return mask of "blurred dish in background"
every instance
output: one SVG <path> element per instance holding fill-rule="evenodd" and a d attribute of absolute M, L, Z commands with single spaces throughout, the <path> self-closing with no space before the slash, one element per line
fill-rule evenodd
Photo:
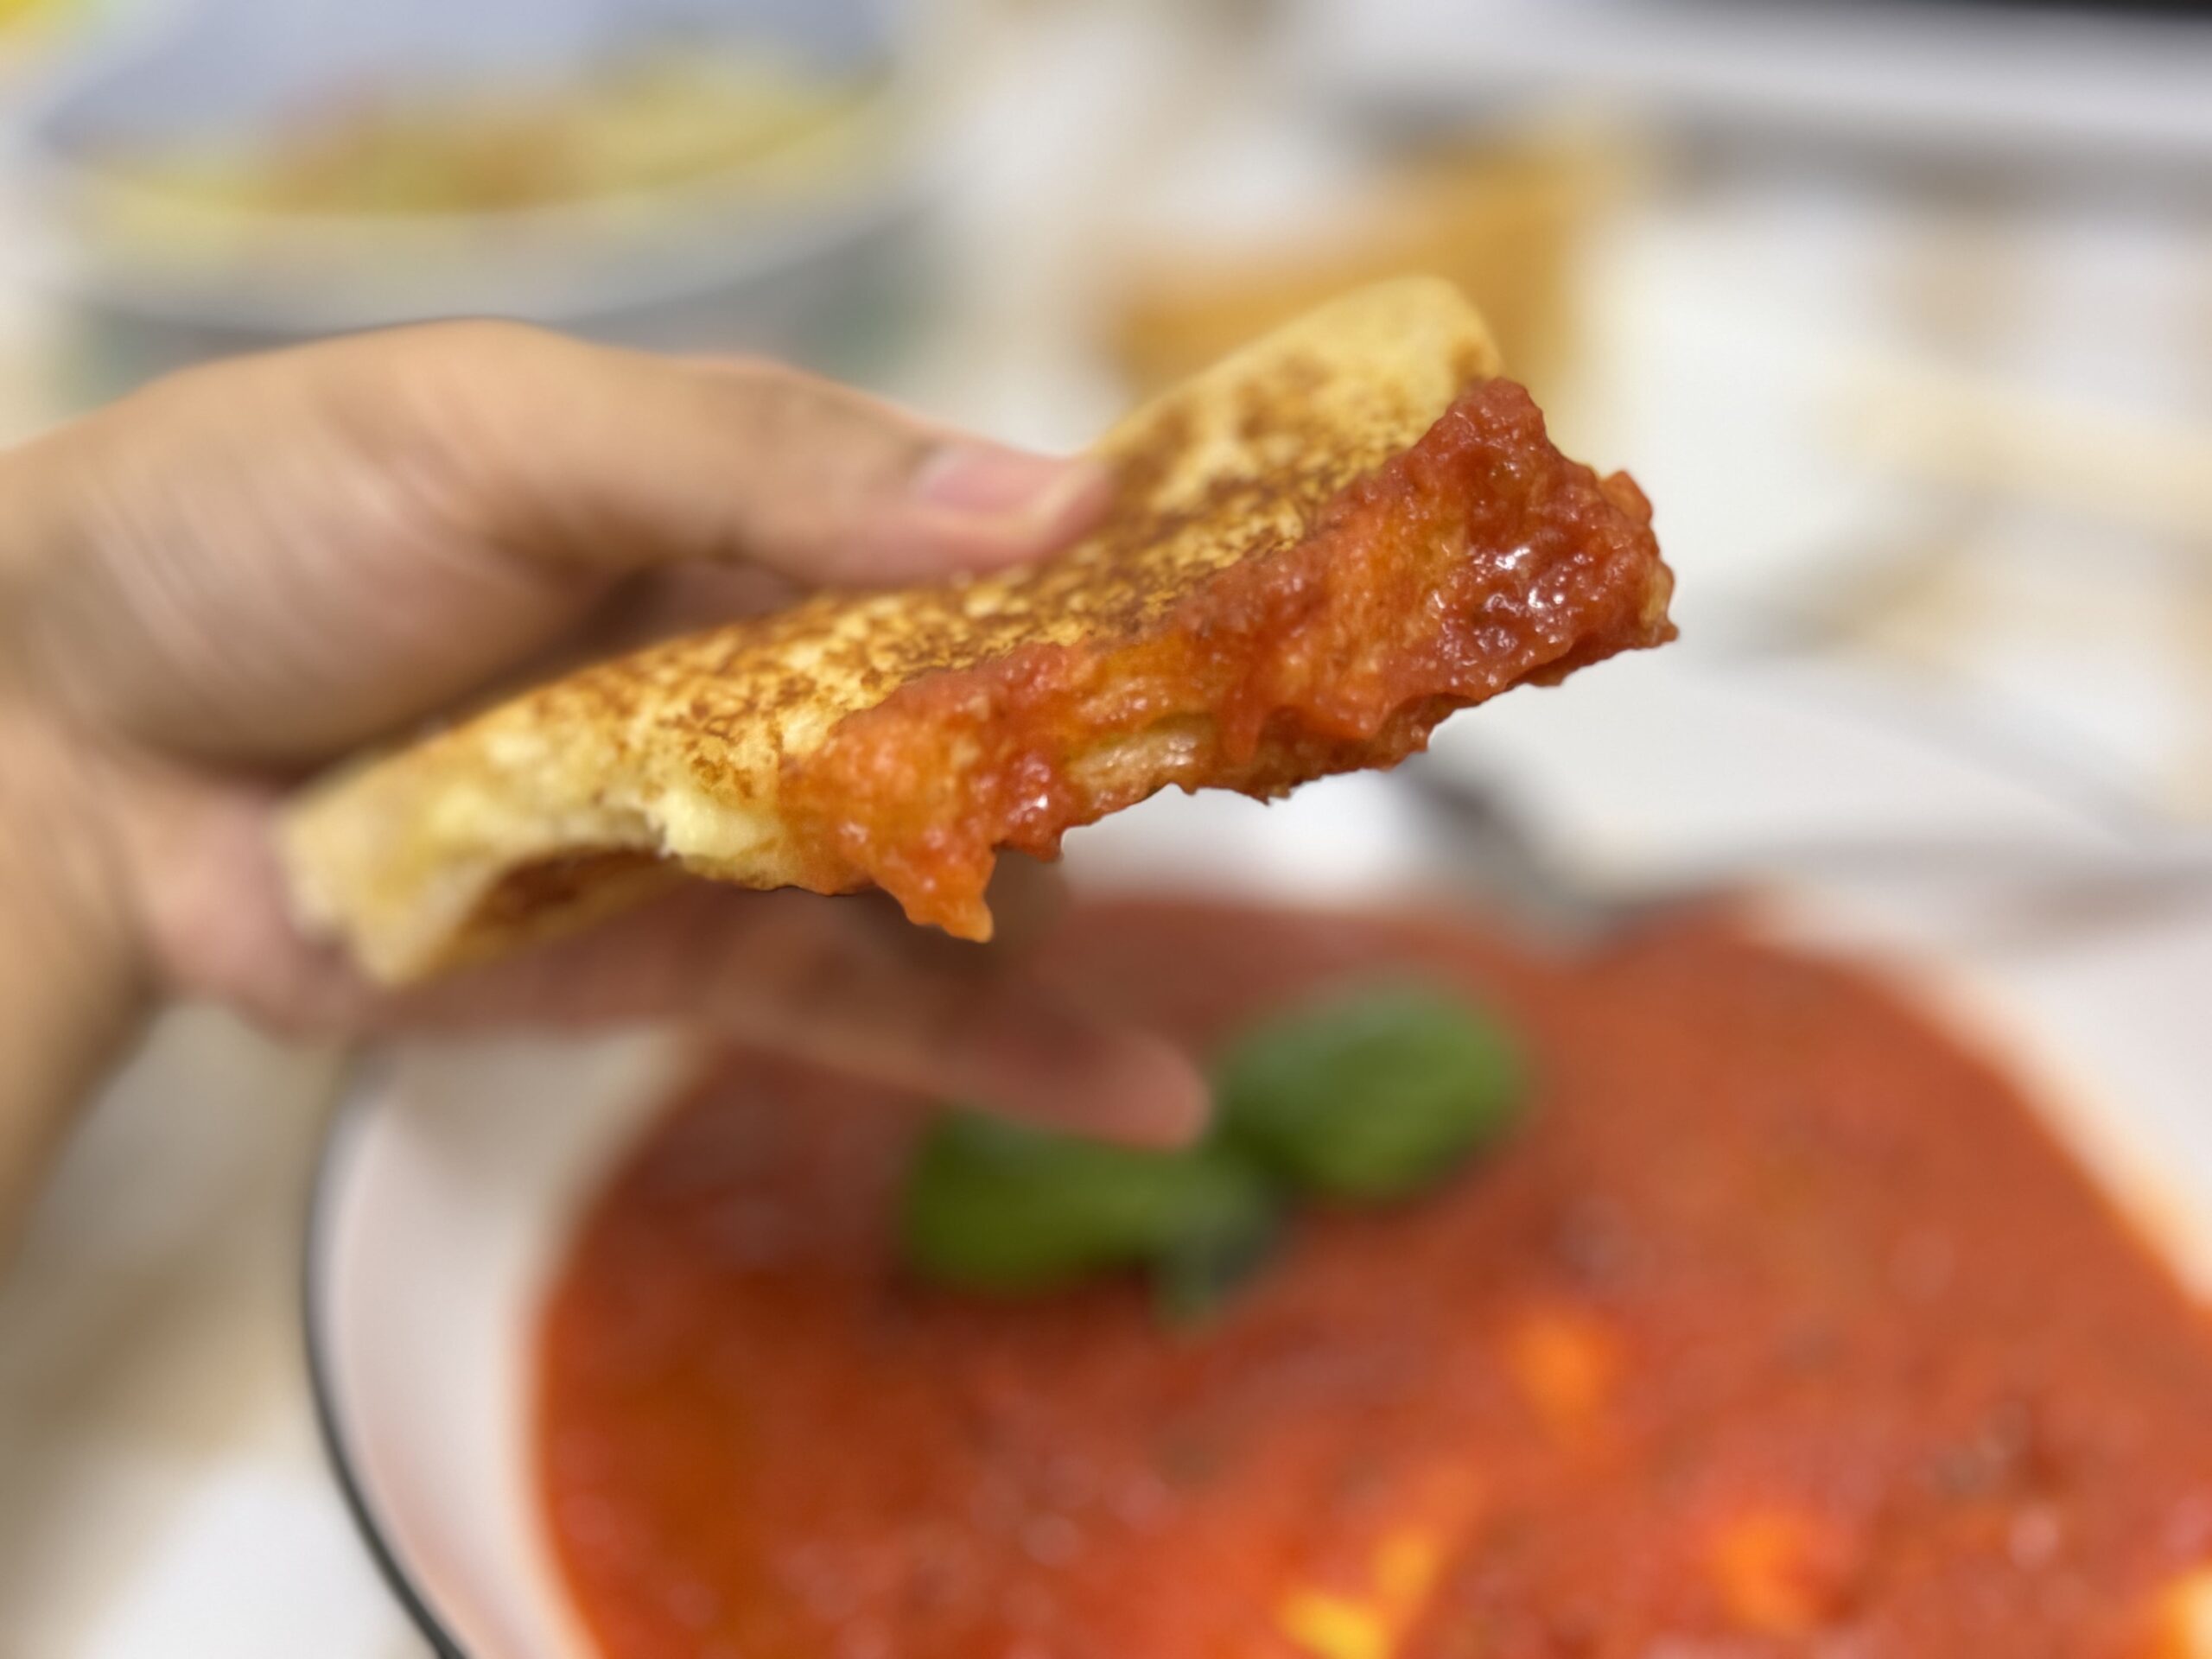
<path fill-rule="evenodd" d="M 720 176 L 768 190 L 810 190 L 865 157 L 868 101 L 880 79 L 872 71 L 820 71 L 777 54 L 714 46 L 697 54 L 661 48 L 590 67 L 572 83 L 490 85 L 452 91 L 391 83 L 317 103 L 267 132 L 146 143 L 126 137 L 92 159 L 140 193 L 146 207 L 229 208 L 243 215 L 490 213 L 550 207 L 677 188 Z M 162 222 L 157 216 L 143 226 L 159 256 Z M 131 233 L 130 219 L 112 229 Z"/>
<path fill-rule="evenodd" d="M 316 334 L 454 314 L 518 316 L 642 345 L 770 349 L 849 374 L 861 373 L 917 289 L 914 232 L 938 182 L 942 99 L 927 31 L 895 0 L 687 0 L 459 8 L 404 0 L 370 11 L 327 1 L 205 0 L 87 54 L 37 99 L 20 132 L 22 158 L 83 340 L 65 403 L 91 402 L 182 362 Z"/>

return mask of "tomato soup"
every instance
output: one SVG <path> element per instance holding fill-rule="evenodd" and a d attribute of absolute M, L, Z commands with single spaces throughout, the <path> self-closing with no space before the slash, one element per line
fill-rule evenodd
<path fill-rule="evenodd" d="M 1250 1019 L 1322 984 L 1412 969 L 1461 983 L 1522 1033 L 1535 1071 L 1534 1105 L 1512 1139 L 1429 1195 L 1382 1210 L 1303 1213 L 1271 1260 L 1206 1324 L 1173 1328 L 1134 1279 L 1005 1304 L 927 1287 L 901 1269 L 894 1235 L 899 1185 L 925 1103 L 750 1053 L 726 1056 L 649 1133 L 587 1213 L 547 1309 L 537 1372 L 537 1470 L 552 1538 L 577 1606 L 608 1659 L 1245 1659 L 2196 1658 L 2212 1652 L 2212 1324 L 2040 1125 L 2013 1083 L 1864 974 L 1777 950 L 1711 920 L 1664 925 L 1571 960 L 1543 956 L 1468 925 L 1147 903 L 1079 909 L 1046 948 L 1048 971 L 1205 1051 Z"/>

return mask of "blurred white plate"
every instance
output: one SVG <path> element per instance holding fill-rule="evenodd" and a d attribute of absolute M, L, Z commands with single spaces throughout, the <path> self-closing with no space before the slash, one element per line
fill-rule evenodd
<path fill-rule="evenodd" d="M 575 1210 L 652 1111 L 677 1055 L 669 1041 L 642 1039 L 589 1046 L 544 1042 L 404 1048 L 362 1070 L 325 1153 L 307 1259 L 307 1339 L 329 1449 L 363 1530 L 392 1584 L 440 1651 L 481 1659 L 578 1659 L 587 1653 L 550 1565 L 527 1478 L 526 1378 L 537 1310 Z M 2066 768 L 1933 734 L 1937 724 L 1852 682 L 1688 669 L 1656 656 L 1606 665 L 1555 691 L 1519 692 L 1453 728 L 1435 764 L 1503 781 L 1552 845 L 1594 868 L 1652 875 L 1799 832 L 1975 835 L 2075 856 L 2125 854 L 2130 825 Z M 1916 969 L 1980 1021 L 1995 1020 L 2087 1159 L 2212 1287 L 2212 1116 L 2200 1109 L 2212 1037 L 2201 1015 L 2201 988 L 2212 984 L 2212 910 L 2154 931 L 2002 962 L 1938 954 Z M 1226 796 L 1167 797 L 1070 838 L 1070 870 L 1084 885 L 1179 887 L 1348 904 L 1402 897 L 1452 855 L 1404 781 L 1365 774 L 1318 785 L 1274 808 Z M 1860 894 L 1796 893 L 1791 926 L 1815 933 Z"/>

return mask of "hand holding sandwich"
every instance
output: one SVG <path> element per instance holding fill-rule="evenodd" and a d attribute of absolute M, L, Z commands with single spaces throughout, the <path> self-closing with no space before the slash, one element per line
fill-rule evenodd
<path fill-rule="evenodd" d="M 12 1074 L 0 1087 L 0 1211 L 150 997 L 215 997 L 276 1028 L 312 1033 L 678 1015 L 870 1073 L 1136 1138 L 1177 1139 L 1201 1118 L 1204 1092 L 1185 1061 L 1147 1036 L 1103 1024 L 1014 973 L 946 972 L 887 905 L 690 888 L 586 935 L 404 993 L 380 992 L 289 921 L 269 839 L 273 805 L 289 783 L 340 753 L 406 730 L 496 686 L 816 585 L 884 585 L 1035 558 L 1078 534 L 1103 506 L 1103 481 L 1088 468 L 959 436 L 798 372 L 757 362 L 667 359 L 613 351 L 510 325 L 471 323 L 391 331 L 196 370 L 168 379 L 0 458 L 0 1043 Z"/>

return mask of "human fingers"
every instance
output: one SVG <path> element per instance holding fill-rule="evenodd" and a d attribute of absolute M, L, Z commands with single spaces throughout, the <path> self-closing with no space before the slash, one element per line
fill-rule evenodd
<path fill-rule="evenodd" d="M 437 432 L 454 458 L 456 506 L 486 540 L 556 565 L 618 572 L 683 561 L 744 559 L 809 585 L 884 585 L 1031 559 L 1063 543 L 1103 511 L 1109 482 L 1091 462 L 1028 452 L 947 428 L 824 378 L 766 359 L 682 358 L 612 348 L 515 324 L 472 323 L 406 331 L 384 338 L 391 364 L 379 372 L 402 426 Z"/>
<path fill-rule="evenodd" d="M 753 893 L 691 884 L 592 930 L 397 993 L 370 986 L 336 952 L 302 939 L 289 921 L 268 844 L 266 798 L 185 784 L 175 787 L 127 840 L 154 957 L 175 989 L 215 998 L 278 1028 L 323 1035 L 517 1027 L 585 1028 L 646 1020 L 675 1020 L 874 1080 L 1130 1142 L 1174 1145 L 1198 1133 L 1206 1115 L 1206 1090 L 1188 1057 L 1157 1036 L 1103 1016 L 1024 972 L 1019 961 L 968 946 L 958 966 L 914 950 L 913 929 L 873 894 L 830 899 L 797 892 Z M 1047 906 L 1052 884 L 1034 882 Z"/>

